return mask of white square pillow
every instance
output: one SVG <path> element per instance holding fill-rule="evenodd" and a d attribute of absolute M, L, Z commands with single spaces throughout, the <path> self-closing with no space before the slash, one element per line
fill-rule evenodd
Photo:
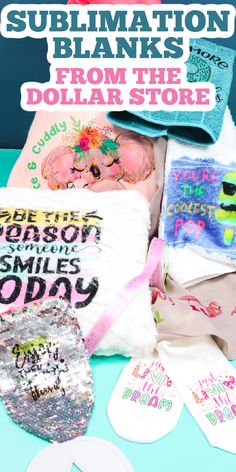
<path fill-rule="evenodd" d="M 143 196 L 136 191 L 124 192 L 116 191 L 97 193 L 84 189 L 58 190 L 57 192 L 14 188 L 0 188 L 0 311 L 5 311 L 10 307 L 20 306 L 35 300 L 52 296 L 65 296 L 76 310 L 84 336 L 88 333 L 105 308 L 110 304 L 115 296 L 130 279 L 142 272 L 146 259 L 148 240 L 148 233 L 150 221 L 148 204 Z M 101 342 L 96 353 L 105 355 L 120 354 L 128 356 L 142 356 L 152 352 L 156 344 L 156 330 L 151 311 L 150 290 L 146 282 L 126 308 Z"/>

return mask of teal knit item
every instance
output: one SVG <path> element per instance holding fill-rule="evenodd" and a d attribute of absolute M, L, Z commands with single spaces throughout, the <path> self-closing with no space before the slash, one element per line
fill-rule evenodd
<path fill-rule="evenodd" d="M 171 112 L 159 110 L 147 111 L 133 111 L 109 112 L 107 116 L 112 123 L 126 129 L 132 130 L 140 134 L 154 138 L 165 136 L 171 137 L 187 143 L 207 146 L 215 143 L 218 139 L 222 128 L 224 115 L 228 100 L 233 76 L 233 67 L 236 51 L 213 43 L 202 39 L 195 39 L 190 41 L 190 54 L 187 64 L 187 81 L 194 82 L 209 81 L 216 85 L 216 105 L 213 110 L 203 112 L 179 111 Z"/>

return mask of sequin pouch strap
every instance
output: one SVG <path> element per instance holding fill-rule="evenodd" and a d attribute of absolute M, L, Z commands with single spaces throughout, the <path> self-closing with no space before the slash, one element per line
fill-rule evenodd
<path fill-rule="evenodd" d="M 121 291 L 116 296 L 108 307 L 104 311 L 88 334 L 85 339 L 85 346 L 90 356 L 93 354 L 100 342 L 109 330 L 112 325 L 135 295 L 138 290 L 145 282 L 149 281 L 155 271 L 162 260 L 163 251 L 165 246 L 162 241 L 154 237 L 150 245 L 146 264 L 143 271 L 138 275 L 129 281 Z"/>
<path fill-rule="evenodd" d="M 150 285 L 152 288 L 156 288 L 164 292 L 164 288 L 167 269 L 167 249 L 168 247 L 166 241 L 159 239 L 158 240 L 156 237 L 158 246 L 157 251 L 159 256 L 156 265 L 155 269 L 150 279 Z"/>

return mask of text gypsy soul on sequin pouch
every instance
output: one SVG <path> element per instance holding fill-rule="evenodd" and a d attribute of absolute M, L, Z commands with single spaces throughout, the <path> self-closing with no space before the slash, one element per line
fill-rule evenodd
<path fill-rule="evenodd" d="M 71 306 L 65 300 L 55 299 L 32 304 L 20 309 L 3 313 L 0 318 L 0 393 L 4 403 L 12 419 L 25 429 L 37 435 L 53 441 L 61 442 L 69 440 L 83 434 L 86 430 L 92 411 L 94 402 L 93 395 L 93 383 L 88 353 L 85 349 L 81 330 Z"/>

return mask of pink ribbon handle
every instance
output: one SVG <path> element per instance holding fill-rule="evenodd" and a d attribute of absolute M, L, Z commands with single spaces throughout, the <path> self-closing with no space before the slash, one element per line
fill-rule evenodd
<path fill-rule="evenodd" d="M 163 257 L 166 246 L 166 242 L 164 240 L 158 239 L 159 245 L 158 251 L 159 253 L 159 257 L 157 262 L 156 267 L 150 278 L 150 286 L 153 288 L 157 288 L 163 292 L 164 292 L 165 278 L 165 274 L 164 257 Z"/>
<path fill-rule="evenodd" d="M 109 330 L 118 317 L 135 295 L 137 291 L 145 282 L 149 280 L 156 270 L 160 274 L 162 270 L 161 266 L 163 253 L 165 246 L 165 242 L 157 238 L 154 237 L 150 245 L 146 264 L 144 270 L 138 275 L 129 281 L 125 286 L 120 293 L 118 293 L 111 303 L 104 311 L 90 331 L 85 339 L 85 346 L 90 356 L 94 353 L 99 343 Z"/>

